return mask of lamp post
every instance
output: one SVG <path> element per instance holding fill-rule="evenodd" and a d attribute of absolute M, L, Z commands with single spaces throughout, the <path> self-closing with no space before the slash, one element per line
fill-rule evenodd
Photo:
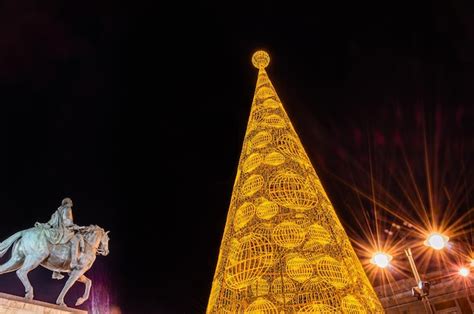
<path fill-rule="evenodd" d="M 409 261 L 417 286 L 412 288 L 412 295 L 420 300 L 424 303 L 425 309 L 428 308 L 428 313 L 434 313 L 428 297 L 430 288 L 430 282 L 426 281 L 422 281 L 418 272 L 410 247 L 404 250 L 404 251 Z M 446 247 L 449 240 L 449 237 L 437 232 L 432 232 L 427 238 L 424 244 L 436 250 L 440 250 Z"/>
<path fill-rule="evenodd" d="M 427 307 L 429 313 L 434 313 L 428 297 L 429 294 L 430 284 L 428 281 L 422 281 L 418 272 L 410 247 L 404 250 L 407 257 L 409 261 L 417 286 L 412 288 L 412 295 L 416 297 L 424 303 L 425 310 Z"/>
<path fill-rule="evenodd" d="M 421 280 L 420 276 L 417 269 L 410 247 L 404 250 L 404 251 L 409 261 L 411 269 L 413 273 L 417 286 L 412 288 L 412 295 L 420 300 L 424 303 L 425 309 L 428 308 L 428 313 L 434 313 L 434 312 L 428 297 L 430 288 L 430 282 Z M 429 234 L 424 244 L 436 250 L 440 250 L 446 247 L 450 238 L 438 232 L 433 232 Z"/>
<path fill-rule="evenodd" d="M 411 249 L 409 247 L 403 250 L 408 259 L 415 280 L 418 285 L 412 288 L 412 295 L 423 302 L 425 309 L 429 313 L 435 313 L 430 303 L 429 298 L 430 282 L 421 280 L 418 270 L 415 263 Z M 429 234 L 424 244 L 436 250 L 441 250 L 447 246 L 449 239 L 450 238 L 438 232 L 434 232 Z M 373 264 L 381 268 L 386 268 L 392 259 L 392 255 L 379 251 L 374 253 L 370 261 Z M 464 277 L 469 276 L 469 269 L 465 268 L 461 268 L 458 273 Z"/>

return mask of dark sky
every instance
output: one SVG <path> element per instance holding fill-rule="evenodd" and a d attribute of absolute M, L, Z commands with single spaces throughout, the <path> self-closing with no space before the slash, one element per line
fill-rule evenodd
<path fill-rule="evenodd" d="M 269 1 L 251 2 L 177 3 L 172 7 L 162 7 L 155 2 L 77 1 L 4 1 L 0 5 L 0 49 L 1 141 L 3 149 L 0 158 L 0 239 L 33 225 L 35 221 L 47 221 L 65 195 L 75 200 L 74 215 L 78 225 L 97 224 L 111 231 L 110 256 L 99 257 L 89 276 L 107 288 L 112 301 L 126 313 L 201 313 L 205 311 L 257 74 L 250 62 L 251 53 L 262 47 L 273 57 L 268 72 L 340 216 L 354 237 L 363 237 L 353 222 L 361 205 L 349 189 L 341 186 L 341 179 L 366 189 L 369 160 L 373 162 L 374 177 L 398 198 L 403 199 L 391 176 L 407 172 L 400 152 L 404 150 L 421 189 L 425 190 L 423 138 L 428 142 L 429 155 L 433 157 L 430 167 L 441 178 L 436 187 L 462 191 L 462 186 L 472 186 L 474 82 L 474 9 L 471 1 L 415 1 L 367 4 L 359 2 L 304 5 L 296 3 L 273 4 Z M 30 274 L 38 299 L 54 302 L 63 282 L 52 282 L 47 271 L 38 269 Z M 0 276 L 0 291 L 22 295 L 23 289 L 14 274 Z M 461 193 L 457 215 L 472 207 L 472 193 Z M 82 288 L 78 284 L 66 300 L 70 305 Z"/>

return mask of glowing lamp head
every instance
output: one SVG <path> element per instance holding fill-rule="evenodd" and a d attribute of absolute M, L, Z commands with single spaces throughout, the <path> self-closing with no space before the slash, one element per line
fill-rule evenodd
<path fill-rule="evenodd" d="M 469 269 L 465 267 L 461 267 L 459 270 L 459 275 L 463 277 L 468 277 L 470 273 L 470 270 Z"/>
<path fill-rule="evenodd" d="M 425 246 L 429 246 L 436 250 L 440 250 L 444 248 L 447 244 L 448 243 L 449 237 L 448 237 L 436 232 L 430 234 L 425 242 Z"/>
<path fill-rule="evenodd" d="M 380 268 L 385 268 L 389 265 L 391 260 L 392 260 L 392 256 L 386 253 L 382 252 L 377 252 L 371 257 L 373 258 L 369 261 L 373 264 L 379 267 Z"/>

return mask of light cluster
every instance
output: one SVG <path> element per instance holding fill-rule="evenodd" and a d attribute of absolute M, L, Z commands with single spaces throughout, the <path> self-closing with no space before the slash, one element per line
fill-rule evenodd
<path fill-rule="evenodd" d="M 227 219 L 208 305 L 207 313 L 336 313 L 382 313 L 383 309 L 341 224 L 303 147 L 265 70 L 271 59 L 266 52 L 259 51 L 252 57 L 252 62 L 259 70 L 256 88 L 235 181 Z"/>
<path fill-rule="evenodd" d="M 426 246 L 436 251 L 440 251 L 450 246 L 449 237 L 439 232 L 432 232 L 426 235 L 426 240 L 422 243 Z M 393 257 L 389 253 L 382 251 L 377 251 L 372 254 L 370 261 L 370 263 L 382 269 L 390 268 Z M 470 264 L 466 265 L 458 265 L 457 272 L 459 276 L 467 278 L 470 277 L 471 270 L 474 266 L 474 259 L 471 259 Z"/>

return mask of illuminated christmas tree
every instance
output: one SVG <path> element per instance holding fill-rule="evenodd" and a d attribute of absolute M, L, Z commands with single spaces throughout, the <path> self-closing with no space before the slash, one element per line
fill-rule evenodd
<path fill-rule="evenodd" d="M 257 83 L 236 177 L 208 305 L 206 313 L 384 313 L 381 305 L 306 153 L 265 70 L 271 60 L 265 51 L 257 51 L 252 58 L 252 63 L 259 70 Z"/>

